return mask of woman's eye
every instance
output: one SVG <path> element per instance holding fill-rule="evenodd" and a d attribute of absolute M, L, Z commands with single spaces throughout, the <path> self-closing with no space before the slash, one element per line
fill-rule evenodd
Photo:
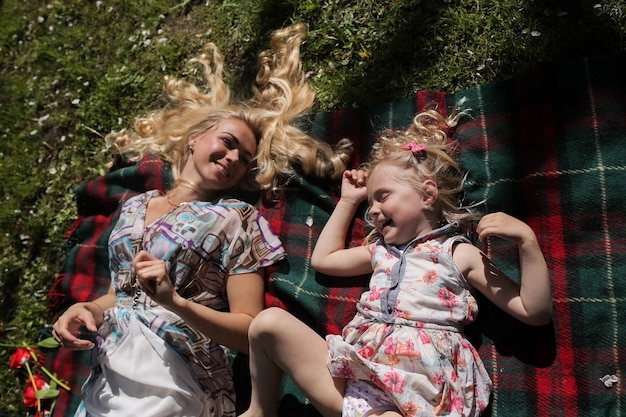
<path fill-rule="evenodd" d="M 232 149 L 233 145 L 232 146 L 232 141 L 231 139 L 227 137 L 224 137 L 223 136 L 222 141 L 227 148 Z"/>

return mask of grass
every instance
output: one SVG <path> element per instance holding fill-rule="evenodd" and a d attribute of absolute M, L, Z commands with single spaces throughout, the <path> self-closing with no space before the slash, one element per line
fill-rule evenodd
<path fill-rule="evenodd" d="M 395 0 L 272 0 L 168 0 L 52 1 L 0 0 L 0 129 L 0 340 L 1 344 L 35 340 L 50 320 L 46 313 L 46 294 L 61 266 L 66 231 L 76 216 L 72 193 L 78 185 L 105 172 L 104 164 L 108 159 L 102 138 L 109 131 L 130 126 L 136 116 L 163 105 L 163 75 L 196 76 L 186 62 L 211 40 L 225 52 L 229 78 L 239 96 L 249 95 L 257 52 L 266 47 L 271 31 L 298 21 L 308 24 L 310 35 L 303 48 L 304 67 L 318 92 L 317 111 L 402 99 L 423 88 L 452 93 L 483 83 L 506 79 L 547 62 L 573 56 L 626 52 L 626 6 L 622 0 L 563 1 L 513 0 Z M 24 376 L 7 368 L 12 348 L 0 347 L 0 392 L 4 392 L 0 415 L 28 415 L 20 400 Z"/>

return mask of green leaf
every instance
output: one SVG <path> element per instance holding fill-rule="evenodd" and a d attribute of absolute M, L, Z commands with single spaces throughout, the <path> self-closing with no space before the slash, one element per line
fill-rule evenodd
<path fill-rule="evenodd" d="M 38 390 L 36 393 L 36 398 L 41 400 L 42 399 L 50 399 L 58 397 L 60 393 L 59 390 L 49 389 L 45 389 L 47 390 Z"/>
<path fill-rule="evenodd" d="M 37 343 L 37 347 L 48 348 L 56 348 L 60 346 L 60 345 L 54 338 L 50 337 L 47 338 L 42 340 Z"/>

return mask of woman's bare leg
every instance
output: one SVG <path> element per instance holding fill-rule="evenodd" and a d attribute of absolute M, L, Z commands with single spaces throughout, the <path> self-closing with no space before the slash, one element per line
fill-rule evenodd
<path fill-rule="evenodd" d="M 344 387 L 344 379 L 333 379 L 326 365 L 326 360 L 328 351 L 326 341 L 305 324 L 284 310 L 277 308 L 271 308 L 261 312 L 253 321 L 249 329 L 250 357 L 250 367 L 252 382 L 251 404 L 249 409 L 242 415 L 246 417 L 275 416 L 277 412 L 280 390 L 283 374 L 288 374 L 321 414 L 327 417 L 341 416 Z"/>

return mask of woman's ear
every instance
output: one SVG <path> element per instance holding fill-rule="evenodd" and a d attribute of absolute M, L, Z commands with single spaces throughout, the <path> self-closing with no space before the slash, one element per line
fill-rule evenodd
<path fill-rule="evenodd" d="M 436 182 L 432 180 L 428 179 L 423 184 L 424 194 L 423 196 L 425 204 L 430 207 L 434 207 L 438 199 L 438 186 Z"/>
<path fill-rule="evenodd" d="M 193 147 L 195 144 L 196 143 L 198 134 L 192 134 L 187 138 L 188 146 L 190 151 L 193 151 Z"/>

